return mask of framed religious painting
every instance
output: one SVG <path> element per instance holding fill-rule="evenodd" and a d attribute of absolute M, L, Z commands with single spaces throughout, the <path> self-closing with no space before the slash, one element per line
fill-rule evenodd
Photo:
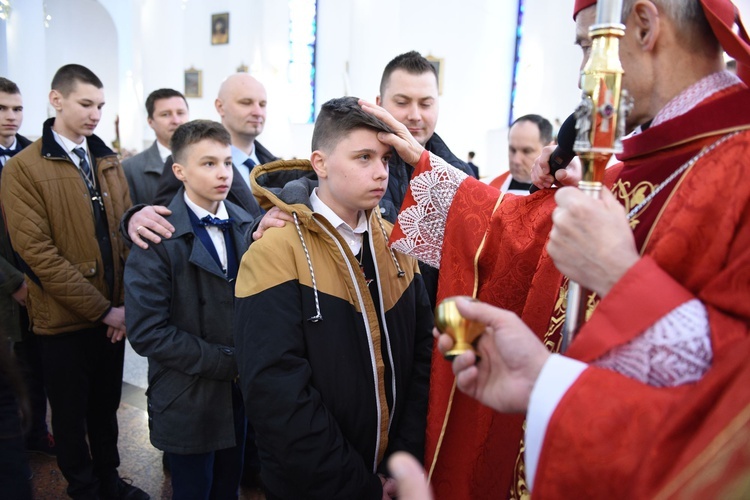
<path fill-rule="evenodd" d="M 432 65 L 434 67 L 437 74 L 438 84 L 438 90 L 440 96 L 443 92 L 443 83 L 444 63 L 444 59 L 435 57 L 431 55 L 426 56 L 426 58 Z"/>
<path fill-rule="evenodd" d="M 185 97 L 194 98 L 198 98 L 202 97 L 202 71 L 192 67 L 184 72 L 184 93 Z"/>
<path fill-rule="evenodd" d="M 218 14 L 213 14 L 211 21 L 211 44 L 214 45 L 228 44 L 229 40 L 229 13 L 222 13 Z"/>

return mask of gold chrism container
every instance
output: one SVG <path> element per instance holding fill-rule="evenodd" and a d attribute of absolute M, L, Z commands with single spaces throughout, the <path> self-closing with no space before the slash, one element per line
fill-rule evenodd
<path fill-rule="evenodd" d="M 445 359 L 452 360 L 457 356 L 469 350 L 474 350 L 473 344 L 480 335 L 484 332 L 485 328 L 483 324 L 466 319 L 460 314 L 456 305 L 456 299 L 459 297 L 448 297 L 439 303 L 435 310 L 435 325 L 441 333 L 448 334 L 455 342 L 453 348 L 449 351 L 445 353 Z M 467 298 L 471 300 L 475 299 Z"/>

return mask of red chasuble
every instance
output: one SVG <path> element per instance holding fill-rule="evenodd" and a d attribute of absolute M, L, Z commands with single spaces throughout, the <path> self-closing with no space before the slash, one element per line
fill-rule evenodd
<path fill-rule="evenodd" d="M 694 297 L 702 301 L 708 312 L 714 351 L 747 335 L 750 322 L 750 212 L 750 184 L 747 165 L 750 152 L 750 90 L 737 86 L 716 94 L 687 113 L 624 141 L 623 163 L 607 170 L 605 182 L 629 211 L 637 205 L 675 170 L 702 150 L 722 141 L 667 185 L 630 220 L 643 259 L 625 275 L 595 309 L 566 354 L 588 362 L 633 339 L 673 309 Z M 523 198 L 507 195 L 499 200 L 497 190 L 468 177 L 463 181 L 449 209 L 442 249 L 438 299 L 454 295 L 470 295 L 518 314 L 552 351 L 558 350 L 565 305 L 563 279 L 545 251 L 554 206 L 553 191 L 545 190 Z M 527 493 L 522 456 L 523 417 L 497 414 L 456 390 L 450 364 L 435 350 L 432 367 L 425 462 L 437 499 L 476 499 L 505 497 L 518 498 Z M 426 154 L 416 167 L 414 177 L 431 168 Z M 415 202 L 409 190 L 402 211 Z M 397 224 L 390 240 L 404 236 Z"/>
<path fill-rule="evenodd" d="M 748 498 L 750 484 L 750 338 L 716 353 L 712 369 L 697 384 L 675 388 L 653 388 L 606 370 L 589 368 L 564 395 L 549 423 L 535 480 L 534 498 L 680 498 L 685 499 L 730 498 Z M 618 397 L 602 397 L 615 393 Z"/>

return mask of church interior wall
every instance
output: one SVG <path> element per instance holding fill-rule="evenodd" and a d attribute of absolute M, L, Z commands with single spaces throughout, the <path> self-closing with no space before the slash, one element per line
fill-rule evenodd
<path fill-rule="evenodd" d="M 276 154 L 286 158 L 308 156 L 312 125 L 291 123 L 287 71 L 289 56 L 289 2 L 276 0 L 11 0 L 11 18 L 0 22 L 0 72 L 18 83 L 24 95 L 25 119 L 21 133 L 37 138 L 41 123 L 50 114 L 47 97 L 52 76 L 60 65 L 74 61 L 89 66 L 104 81 L 107 104 L 97 132 L 109 144 L 114 138 L 114 119 L 119 116 L 122 147 L 139 151 L 155 139 L 145 120 L 144 98 L 157 87 L 183 88 L 183 72 L 191 67 L 202 71 L 202 96 L 188 99 L 192 118 L 218 119 L 213 103 L 222 80 L 243 65 L 266 86 L 268 93 L 268 119 L 260 141 Z M 355 0 L 318 0 L 318 35 L 316 49 L 316 105 L 345 94 L 375 100 L 383 67 L 393 56 L 412 49 L 442 59 L 444 75 L 437 130 L 457 156 L 464 158 L 469 150 L 475 150 L 483 175 L 493 176 L 507 169 L 507 136 L 516 34 L 518 0 Z M 522 33 L 513 116 L 538 112 L 552 121 L 565 119 L 578 102 L 577 82 L 581 53 L 574 43 L 573 0 L 554 1 L 524 0 Z M 229 12 L 229 44 L 211 46 L 210 29 L 211 14 Z M 742 12 L 747 10 L 750 0 L 736 0 Z M 52 16 L 47 29 L 43 23 L 44 14 Z"/>

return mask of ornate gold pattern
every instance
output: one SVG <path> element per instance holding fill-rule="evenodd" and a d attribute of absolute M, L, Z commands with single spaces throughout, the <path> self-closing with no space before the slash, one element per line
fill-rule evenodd
<path fill-rule="evenodd" d="M 526 479 L 526 473 L 524 457 L 525 449 L 525 442 L 522 436 L 520 443 L 520 447 L 515 466 L 513 484 L 512 482 L 508 498 L 514 500 L 530 500 L 531 494 Z M 524 434 L 525 436 L 526 424 L 525 419 L 522 428 Z"/>
<path fill-rule="evenodd" d="M 647 197 L 655 188 L 653 184 L 645 180 L 638 183 L 633 187 L 631 187 L 631 182 L 618 179 L 612 187 L 612 192 L 615 197 L 620 200 L 624 207 L 626 212 L 630 212 L 635 207 L 645 200 Z M 638 218 L 652 202 L 650 201 L 643 206 L 639 212 L 634 215 L 630 221 L 631 229 L 635 229 L 639 222 Z"/>

